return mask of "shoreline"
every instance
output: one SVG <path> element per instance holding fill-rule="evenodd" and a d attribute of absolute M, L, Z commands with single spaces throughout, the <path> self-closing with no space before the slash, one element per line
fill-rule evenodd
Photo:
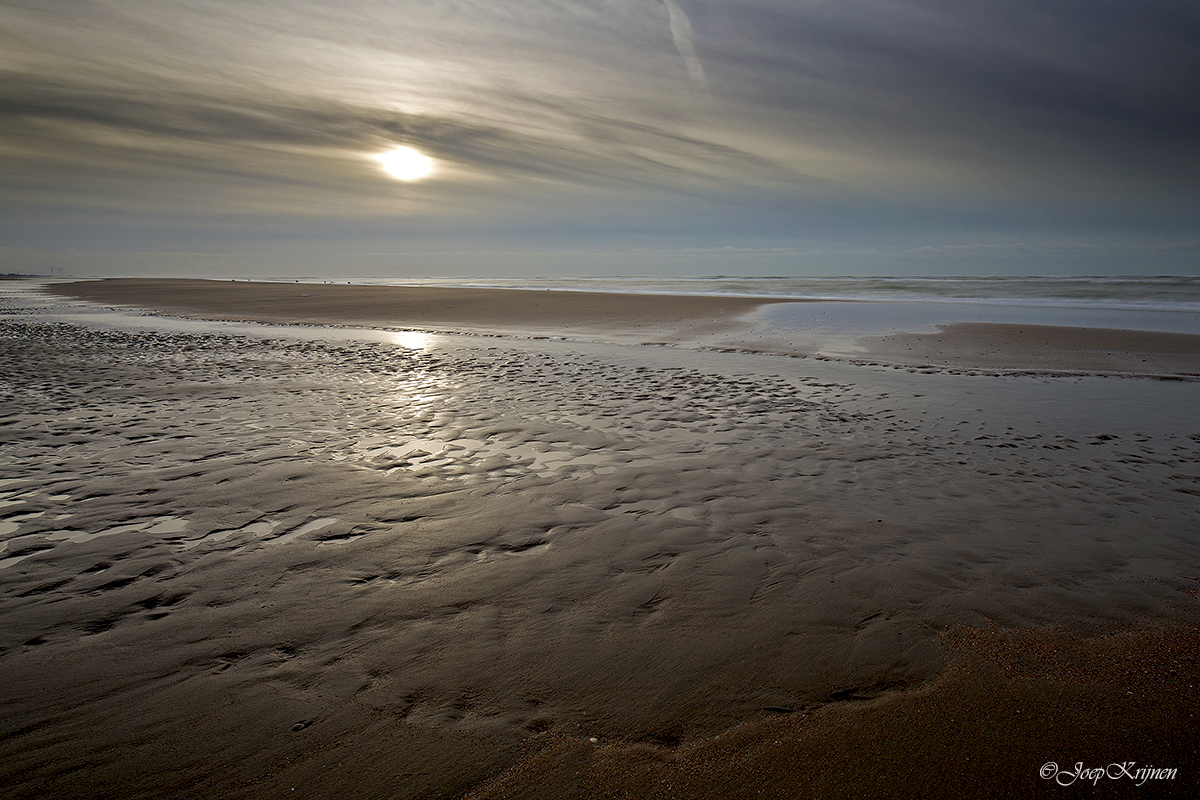
<path fill-rule="evenodd" d="M 829 301 L 792 299 L 486 288 L 317 284 L 177 279 L 107 279 L 45 285 L 44 289 L 57 295 L 105 304 L 136 307 L 185 318 L 225 321 L 386 328 L 423 328 L 435 333 L 495 334 L 525 336 L 593 336 L 618 342 L 677 345 L 798 357 L 833 358 L 851 363 L 925 369 L 970 369 L 1039 374 L 1083 374 L 1194 379 L 1200 377 L 1200 335 L 1076 326 L 993 322 L 955 322 L 937 325 L 938 333 L 893 332 L 885 335 L 856 335 L 852 329 L 822 336 L 784 327 L 753 330 L 752 314 L 770 305 L 824 303 Z"/>

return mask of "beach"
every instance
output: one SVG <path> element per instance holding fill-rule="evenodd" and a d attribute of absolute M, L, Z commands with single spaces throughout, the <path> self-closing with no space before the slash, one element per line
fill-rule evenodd
<path fill-rule="evenodd" d="M 1197 713 L 1200 670 L 1200 337 L 1180 333 L 953 322 L 935 332 L 889 332 L 813 344 L 755 321 L 780 299 L 459 288 L 142 280 L 37 284 L 9 292 L 1 315 L 5 398 L 0 568 L 3 610 L 0 797 L 767 797 L 1058 796 L 1090 784 L 1098 796 L 1193 796 L 1200 784 Z M 1173 776 L 1089 778 L 1071 771 L 1125 763 L 1177 771 Z M 121 315 L 75 300 L 162 315 Z"/>

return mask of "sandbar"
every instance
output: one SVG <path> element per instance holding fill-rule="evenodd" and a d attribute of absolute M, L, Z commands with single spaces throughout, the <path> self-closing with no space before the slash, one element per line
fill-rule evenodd
<path fill-rule="evenodd" d="M 938 326 L 938 333 L 900 333 L 860 339 L 866 355 L 896 363 L 937 366 L 964 366 L 1010 370 L 1069 370 L 1073 371 L 1200 375 L 1200 335 L 1132 330 L 1044 325 L 963 322 Z"/>
<path fill-rule="evenodd" d="M 564 333 L 577 330 L 710 333 L 735 327 L 738 317 L 779 299 L 690 295 L 660 295 L 454 287 L 426 287 L 169 279 L 110 279 L 50 285 L 48 290 L 94 302 L 149 307 L 165 313 L 209 319 L 328 325 L 437 327 L 475 331 L 496 329 Z"/>

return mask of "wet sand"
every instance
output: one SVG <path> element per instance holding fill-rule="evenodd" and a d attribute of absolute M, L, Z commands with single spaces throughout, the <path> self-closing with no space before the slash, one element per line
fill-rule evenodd
<path fill-rule="evenodd" d="M 1091 767 L 1131 761 L 1180 771 L 1132 789 L 1130 778 L 1099 781 L 1098 796 L 1193 796 L 1197 785 L 1197 590 L 1200 586 L 1200 425 L 1196 424 L 1197 383 L 929 374 L 745 354 L 465 337 L 421 347 L 311 337 L 108 329 L 76 325 L 18 296 L 1 322 L 5 462 L 0 470 L 0 709 L 0 792 L 5 797 L 656 797 L 1026 796 L 1070 791 L 1038 776 L 1046 762 Z"/>

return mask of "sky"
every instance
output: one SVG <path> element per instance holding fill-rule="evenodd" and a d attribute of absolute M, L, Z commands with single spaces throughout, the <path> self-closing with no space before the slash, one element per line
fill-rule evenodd
<path fill-rule="evenodd" d="M 0 0 L 0 272 L 80 275 L 315 276 L 1200 274 L 1200 4 L 1185 0 L 339 0 Z M 430 158 L 428 176 L 400 181 L 376 157 L 402 146 Z"/>

